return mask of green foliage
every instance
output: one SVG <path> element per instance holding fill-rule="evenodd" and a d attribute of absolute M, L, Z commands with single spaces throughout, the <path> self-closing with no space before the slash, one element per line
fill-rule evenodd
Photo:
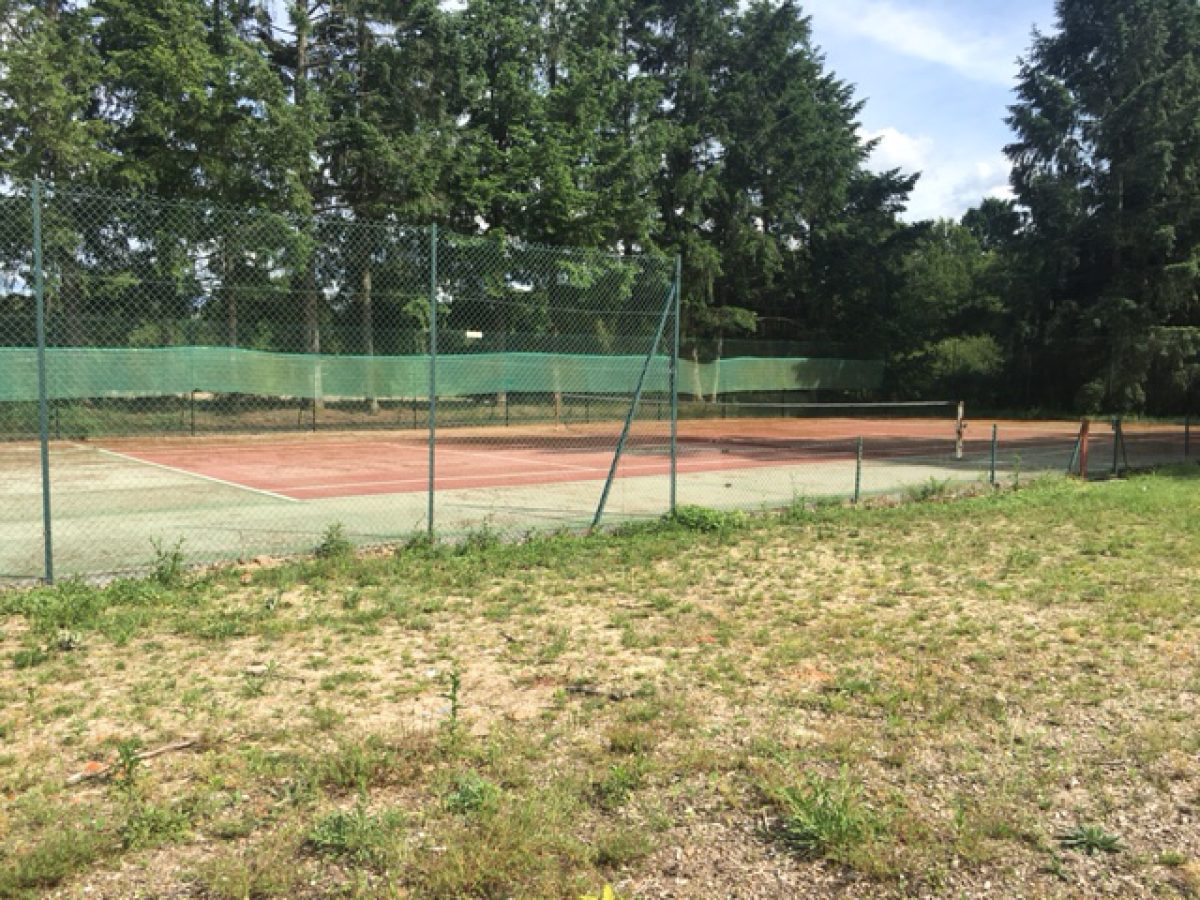
<path fill-rule="evenodd" d="M 344 560 L 352 556 L 354 551 L 354 545 L 345 534 L 345 526 L 340 522 L 334 522 L 328 526 L 314 552 L 318 558 L 328 560 Z"/>
<path fill-rule="evenodd" d="M 1101 826 L 1081 824 L 1060 835 L 1058 839 L 1061 846 L 1067 849 L 1077 850 L 1090 856 L 1099 853 L 1114 853 L 1119 852 L 1123 849 L 1119 836 L 1106 832 Z"/>
<path fill-rule="evenodd" d="M 451 812 L 462 815 L 487 815 L 495 812 L 498 808 L 501 797 L 501 790 L 496 784 L 472 771 L 455 775 L 445 801 L 446 808 Z"/>
<path fill-rule="evenodd" d="M 664 516 L 664 521 L 686 530 L 707 533 L 723 533 L 736 528 L 747 521 L 746 513 L 737 510 L 725 511 L 691 505 L 680 505 L 675 511 Z"/>
<path fill-rule="evenodd" d="M 177 587 L 182 583 L 185 563 L 185 557 L 182 549 L 184 538 L 179 538 L 174 545 L 165 548 L 161 539 L 153 539 L 151 542 L 154 549 L 154 559 L 151 572 L 153 579 L 165 587 Z"/>
<path fill-rule="evenodd" d="M 1192 212 L 1200 202 L 1200 173 L 1190 161 L 1200 136 L 1200 121 L 1191 113 L 1200 90 L 1200 8 L 1186 0 L 1087 0 L 1058 4 L 1054 32 L 1036 33 L 1024 62 L 1009 122 L 1016 135 L 1007 152 L 1014 165 L 1013 185 L 1018 201 L 1030 211 L 1027 235 L 1015 245 L 1014 262 L 1023 287 L 1016 294 L 1014 333 L 1028 349 L 1018 360 L 1025 384 L 1036 384 L 1041 397 L 1054 407 L 1109 411 L 1178 408 L 1198 381 L 1194 349 L 1200 333 L 1196 260 L 1200 259 L 1200 226 Z"/>
<path fill-rule="evenodd" d="M 318 819 L 307 833 L 307 844 L 314 852 L 341 858 L 350 863 L 382 867 L 396 856 L 396 833 L 403 825 L 404 820 L 400 813 L 390 810 L 379 813 L 371 813 L 360 802 L 348 810 L 336 810 Z"/>
<path fill-rule="evenodd" d="M 879 818 L 862 802 L 860 787 L 849 780 L 844 769 L 837 777 L 831 778 L 808 772 L 801 784 L 786 787 L 774 795 L 781 815 L 780 829 L 783 840 L 798 853 L 807 856 L 844 859 L 849 852 L 871 840 L 880 830 Z"/>
<path fill-rule="evenodd" d="M 123 846 L 130 851 L 156 847 L 185 840 L 190 830 L 190 821 L 186 813 L 176 807 L 151 803 L 138 800 L 129 803 L 125 818 L 120 827 L 120 835 Z"/>

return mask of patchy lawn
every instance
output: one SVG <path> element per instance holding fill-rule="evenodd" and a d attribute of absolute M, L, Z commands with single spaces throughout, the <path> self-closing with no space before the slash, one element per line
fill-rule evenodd
<path fill-rule="evenodd" d="M 505 546 L 481 532 L 459 548 L 419 545 L 356 560 L 332 534 L 319 558 L 276 566 L 182 574 L 164 554 L 156 579 L 0 593 L 0 896 L 382 897 L 581 897 L 611 885 L 619 897 L 1200 896 L 1200 467 L 1100 484 L 1048 480 L 1013 493 L 868 508 L 816 507 L 755 519 L 691 509 L 679 521 L 590 538 L 558 537 Z"/>

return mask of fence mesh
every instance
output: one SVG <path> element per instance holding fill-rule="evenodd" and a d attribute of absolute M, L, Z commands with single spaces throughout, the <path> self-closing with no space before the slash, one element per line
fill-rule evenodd
<path fill-rule="evenodd" d="M 821 357 L 804 345 L 679 338 L 677 261 L 655 256 L 544 247 L 341 213 L 319 216 L 122 196 L 97 191 L 8 182 L 0 193 L 0 580 L 136 571 L 177 548 L 188 563 L 309 551 L 336 530 L 356 544 L 389 543 L 428 532 L 451 538 L 482 529 L 508 536 L 661 515 L 675 503 L 756 509 L 823 497 L 854 498 L 958 479 L 1002 479 L 1024 471 L 1067 471 L 1078 448 L 1078 423 L 998 423 L 996 441 L 985 423 L 964 424 L 957 403 L 829 406 L 812 400 L 871 396 L 883 379 L 879 361 Z M 1180 425 L 1127 425 L 1107 440 L 1098 426 L 1088 439 L 1094 474 L 1102 457 L 1118 469 L 1181 459 L 1190 453 L 1188 430 Z"/>

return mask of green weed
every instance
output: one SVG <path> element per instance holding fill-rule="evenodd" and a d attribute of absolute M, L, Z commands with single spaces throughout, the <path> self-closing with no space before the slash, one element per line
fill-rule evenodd
<path fill-rule="evenodd" d="M 1059 835 L 1058 840 L 1062 848 L 1080 851 L 1090 856 L 1099 853 L 1114 853 L 1119 852 L 1123 849 L 1119 836 L 1106 832 L 1100 825 L 1088 825 L 1080 824 L 1069 831 Z"/>
<path fill-rule="evenodd" d="M 880 830 L 880 822 L 874 813 L 863 803 L 859 786 L 851 782 L 844 770 L 836 777 L 831 778 L 808 772 L 801 784 L 786 787 L 775 795 L 781 816 L 780 832 L 785 843 L 801 855 L 845 860 L 849 852 L 871 840 Z"/>

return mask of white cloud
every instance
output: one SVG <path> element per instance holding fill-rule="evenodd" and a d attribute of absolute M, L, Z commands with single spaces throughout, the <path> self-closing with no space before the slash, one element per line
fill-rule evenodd
<path fill-rule="evenodd" d="M 951 23 L 927 11 L 902 7 L 892 0 L 809 0 L 805 6 L 820 26 L 853 37 L 866 38 L 899 54 L 946 66 L 961 75 L 975 80 L 1006 86 L 1011 84 L 1016 74 L 1015 59 L 1009 42 L 997 36 L 971 32 L 960 23 Z"/>
<path fill-rule="evenodd" d="M 878 171 L 896 168 L 909 172 L 924 170 L 934 147 L 933 139 L 924 135 L 909 135 L 894 127 L 885 127 L 874 131 L 860 130 L 860 136 L 866 142 L 877 141 L 869 160 L 870 167 Z"/>
<path fill-rule="evenodd" d="M 889 126 L 873 131 L 861 131 L 864 140 L 879 139 L 867 165 L 873 170 L 880 171 L 898 168 L 907 173 L 920 173 L 921 177 L 912 193 L 904 218 L 910 221 L 940 218 L 956 218 L 986 197 L 1012 198 L 1008 181 L 1010 168 L 1007 159 L 999 153 L 982 158 L 966 150 L 960 151 L 946 147 L 928 135 L 908 134 L 897 128 Z"/>

